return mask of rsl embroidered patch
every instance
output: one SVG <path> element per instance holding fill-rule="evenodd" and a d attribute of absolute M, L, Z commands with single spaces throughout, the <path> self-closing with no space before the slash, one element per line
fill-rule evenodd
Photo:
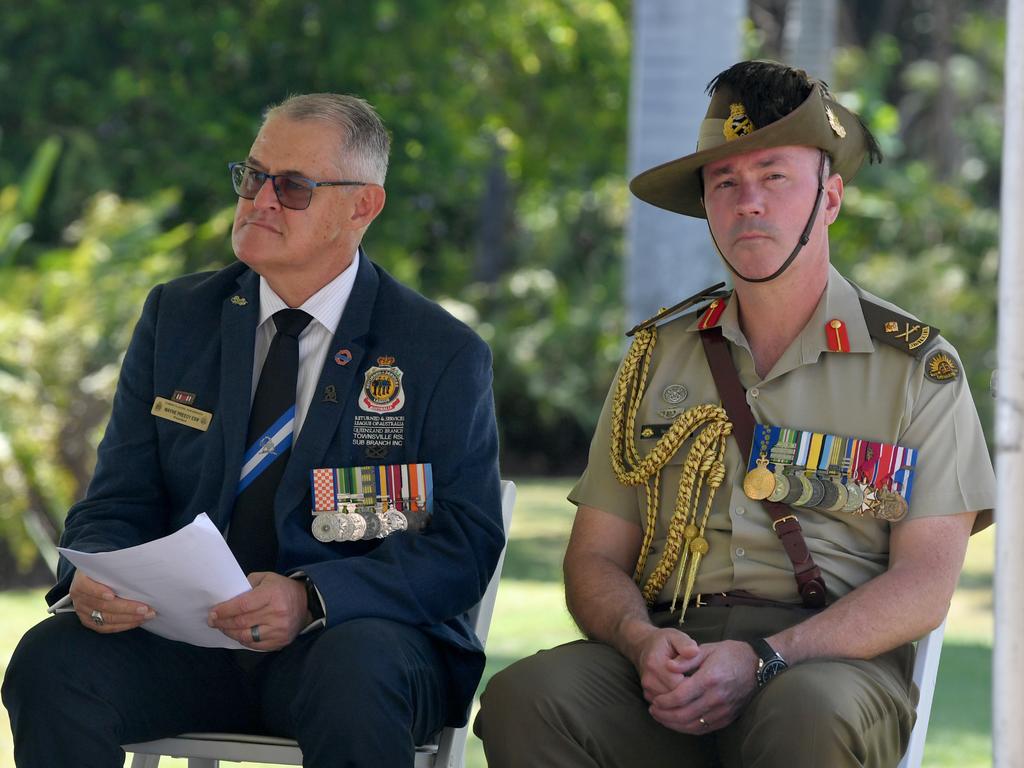
<path fill-rule="evenodd" d="M 405 415 L 381 414 L 373 414 L 356 414 L 353 421 L 352 442 L 354 446 L 362 447 L 370 458 L 383 458 L 379 455 L 371 455 L 371 449 L 399 447 L 404 446 L 405 426 Z"/>
<path fill-rule="evenodd" d="M 950 381 L 954 381 L 958 378 L 960 371 L 955 359 L 947 353 L 942 351 L 936 351 L 926 361 L 925 375 L 933 381 L 940 383 L 945 383 Z"/>
<path fill-rule="evenodd" d="M 382 356 L 377 359 L 377 365 L 370 368 L 365 372 L 364 386 L 359 398 L 359 406 L 364 411 L 372 413 L 394 413 L 402 409 L 406 400 L 402 384 L 403 371 L 394 365 L 395 357 Z"/>

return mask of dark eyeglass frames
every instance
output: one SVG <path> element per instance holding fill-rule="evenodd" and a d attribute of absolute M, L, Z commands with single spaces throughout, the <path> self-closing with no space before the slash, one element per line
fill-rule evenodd
<path fill-rule="evenodd" d="M 240 162 L 233 162 L 228 164 L 235 193 L 242 198 L 254 200 L 265 182 L 269 179 L 279 202 L 284 207 L 295 210 L 303 210 L 309 207 L 314 189 L 318 187 L 341 186 L 367 186 L 365 182 L 345 180 L 341 181 L 315 181 L 301 176 L 288 174 L 280 175 L 269 174 Z"/>

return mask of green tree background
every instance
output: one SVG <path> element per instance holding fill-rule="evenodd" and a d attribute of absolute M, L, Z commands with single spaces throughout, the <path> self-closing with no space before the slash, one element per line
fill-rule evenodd
<path fill-rule="evenodd" d="M 37 0 L 29 5 L 0 0 L 0 353 L 0 540 L 0 585 L 36 563 L 89 479 L 123 350 L 149 286 L 184 272 L 221 267 L 232 260 L 228 239 L 233 203 L 225 163 L 245 156 L 265 106 L 293 92 L 338 91 L 360 94 L 377 106 L 394 136 L 388 206 L 365 241 L 372 258 L 473 325 L 493 347 L 504 467 L 515 472 L 572 472 L 582 465 L 596 417 L 622 348 L 621 267 L 628 200 L 625 175 L 631 8 L 627 0 L 383 0 L 372 3 L 259 1 L 219 3 Z M 834 261 L 858 282 L 938 325 L 960 350 L 985 424 L 992 418 L 987 378 L 994 365 L 999 167 L 1004 26 L 1001 2 L 843 2 L 833 90 L 866 117 L 886 149 L 887 163 L 864 172 L 848 193 L 833 239 Z M 756 0 L 745 31 L 750 54 L 777 56 L 786 3 Z"/>

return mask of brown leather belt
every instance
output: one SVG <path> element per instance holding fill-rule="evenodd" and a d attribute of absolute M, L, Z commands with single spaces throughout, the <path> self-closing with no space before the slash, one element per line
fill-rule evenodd
<path fill-rule="evenodd" d="M 806 610 L 807 606 L 797 603 L 791 603 L 761 598 L 744 591 L 736 591 L 727 593 L 700 593 L 692 597 L 687 606 L 692 607 L 734 607 L 739 606 L 796 609 Z M 651 608 L 652 613 L 671 612 L 671 603 L 657 603 Z M 677 604 L 676 611 L 682 607 Z"/>

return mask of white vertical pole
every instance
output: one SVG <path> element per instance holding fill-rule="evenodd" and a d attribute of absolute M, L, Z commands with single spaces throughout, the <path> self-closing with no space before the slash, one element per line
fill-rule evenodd
<path fill-rule="evenodd" d="M 717 0 L 708 3 L 673 0 L 635 0 L 633 8 L 633 44 L 629 140 L 629 176 L 695 150 L 699 126 L 710 100 L 703 91 L 710 79 L 740 59 L 741 23 L 746 11 L 746 0 Z M 627 327 L 715 282 L 725 279 L 725 271 L 712 245 L 704 221 L 664 211 L 634 198 L 631 203 L 626 271 Z"/>
<path fill-rule="evenodd" d="M 838 0 L 788 0 L 784 33 L 784 63 L 803 69 L 812 77 L 832 84 L 832 62 L 837 34 Z"/>
<path fill-rule="evenodd" d="M 996 413 L 997 489 L 996 560 L 994 584 L 995 608 L 995 638 L 993 660 L 993 737 L 994 765 L 998 768 L 1017 768 L 1024 765 L 1024 727 L 1020 726 L 1024 710 L 1024 602 L 1021 591 L 1024 580 L 1024 471 L 1024 300 L 1024 260 L 1021 253 L 1024 243 L 1024 67 L 1024 0 L 1008 0 L 1005 75 L 1005 111 L 1002 170 L 999 297 L 998 372 Z"/>

